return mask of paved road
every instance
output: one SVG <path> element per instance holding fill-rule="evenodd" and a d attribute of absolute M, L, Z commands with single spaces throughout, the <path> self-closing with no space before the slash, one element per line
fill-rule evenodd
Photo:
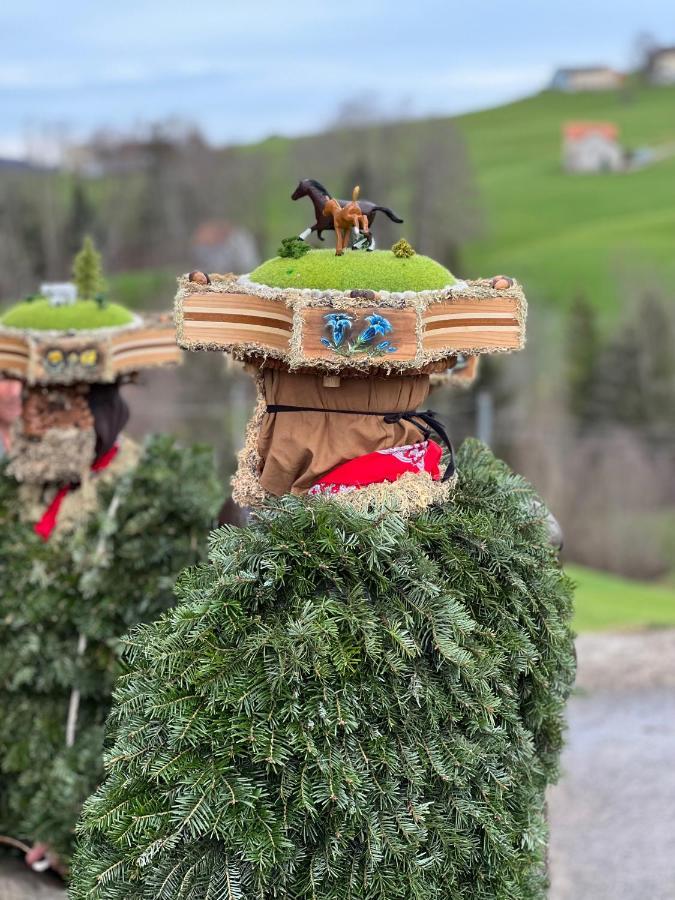
<path fill-rule="evenodd" d="M 568 743 L 563 758 L 564 777 L 550 794 L 552 900 L 675 900 L 675 630 L 632 634 L 584 636 L 578 640 L 579 667 L 578 692 L 570 703 Z M 32 874 L 19 862 L 0 861 L 0 900 L 66 900 L 56 881 Z"/>
<path fill-rule="evenodd" d="M 550 794 L 552 900 L 675 900 L 675 630 L 621 635 L 584 636 L 578 640 L 579 665 L 578 692 L 570 704 L 568 742 L 563 757 L 563 779 Z"/>
<path fill-rule="evenodd" d="M 0 862 L 0 900 L 65 900 L 65 892 L 58 878 L 47 875 L 39 875 L 31 872 L 21 861 L 4 858 Z"/>

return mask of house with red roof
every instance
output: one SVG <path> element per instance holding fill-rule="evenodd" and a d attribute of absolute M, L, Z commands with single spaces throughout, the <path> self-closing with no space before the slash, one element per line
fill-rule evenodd
<path fill-rule="evenodd" d="M 620 143 L 618 126 L 609 122 L 598 122 L 578 121 L 566 123 L 563 127 L 563 143 L 562 147 L 563 167 L 568 172 L 575 173 L 620 172 L 626 168 L 626 153 Z"/>

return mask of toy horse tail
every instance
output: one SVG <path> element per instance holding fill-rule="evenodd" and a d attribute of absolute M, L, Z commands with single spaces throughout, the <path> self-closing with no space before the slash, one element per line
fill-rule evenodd
<path fill-rule="evenodd" d="M 360 186 L 356 185 L 353 190 L 352 195 L 352 201 L 355 202 L 357 201 L 360 193 Z"/>
<path fill-rule="evenodd" d="M 390 218 L 393 222 L 401 224 L 404 220 L 399 217 L 389 208 L 384 206 L 377 205 L 372 207 L 372 212 L 381 211 Z"/>

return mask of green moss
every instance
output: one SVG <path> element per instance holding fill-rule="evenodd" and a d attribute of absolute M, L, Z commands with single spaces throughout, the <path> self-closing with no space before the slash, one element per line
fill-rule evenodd
<path fill-rule="evenodd" d="M 133 321 L 133 314 L 123 306 L 113 303 L 101 306 L 94 300 L 78 301 L 73 305 L 52 306 L 47 298 L 39 298 L 31 301 L 23 301 L 11 306 L 0 319 L 0 324 L 9 327 L 38 330 L 85 330 L 126 325 Z"/>
<path fill-rule="evenodd" d="M 391 251 L 349 251 L 339 258 L 333 250 L 312 250 L 299 260 L 276 257 L 265 262 L 251 273 L 250 277 L 253 282 L 281 288 L 290 287 L 345 290 L 352 289 L 364 289 L 398 291 L 417 291 L 442 288 L 453 283 L 455 279 L 445 267 L 428 257 L 418 254 L 406 259 L 397 258 Z"/>

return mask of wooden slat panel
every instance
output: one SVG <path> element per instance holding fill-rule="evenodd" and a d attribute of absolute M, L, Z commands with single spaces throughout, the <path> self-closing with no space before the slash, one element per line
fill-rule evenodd
<path fill-rule="evenodd" d="M 29 361 L 30 357 L 28 343 L 24 338 L 11 335 L 4 335 L 0 334 L 0 372 L 6 372 L 15 376 L 26 377 L 29 369 Z"/>
<path fill-rule="evenodd" d="M 393 329 L 385 335 L 377 337 L 366 346 L 370 351 L 377 343 L 387 340 L 396 348 L 395 352 L 371 356 L 369 352 L 357 353 L 350 357 L 322 344 L 321 338 L 330 338 L 330 332 L 326 325 L 325 316 L 337 311 L 315 308 L 303 310 L 302 348 L 304 357 L 340 360 L 351 358 L 355 360 L 364 359 L 400 361 L 414 359 L 417 354 L 416 313 L 414 309 L 392 309 L 380 307 L 376 308 L 343 311 L 354 319 L 350 335 L 344 339 L 344 346 L 354 342 L 357 337 L 368 325 L 366 317 L 374 314 L 385 317 Z"/>
<path fill-rule="evenodd" d="M 466 352 L 488 348 L 518 349 L 522 345 L 524 334 L 519 318 L 519 301 L 512 297 L 451 301 L 432 304 L 423 316 L 424 326 L 423 348 L 427 353 L 442 350 Z"/>
<path fill-rule="evenodd" d="M 289 352 L 292 328 L 293 314 L 281 301 L 272 301 L 244 294 L 204 292 L 190 295 L 182 300 L 183 323 L 182 336 L 187 343 L 201 343 L 228 346 L 233 344 L 248 343 L 267 346 L 282 352 Z"/>
<path fill-rule="evenodd" d="M 240 323 L 231 323 L 200 321 L 201 322 L 184 321 L 183 334 L 185 341 L 191 344 L 204 344 L 208 345 L 229 346 L 236 344 L 252 344 L 271 347 L 282 352 L 290 352 L 290 332 L 279 328 L 257 326 Z"/>

